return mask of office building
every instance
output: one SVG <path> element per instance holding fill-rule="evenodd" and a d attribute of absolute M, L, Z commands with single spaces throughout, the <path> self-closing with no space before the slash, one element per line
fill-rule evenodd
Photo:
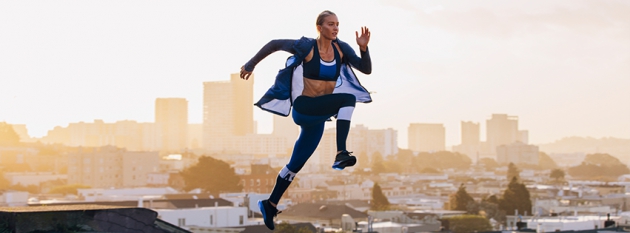
<path fill-rule="evenodd" d="M 188 124 L 188 101 L 183 98 L 157 98 L 155 102 L 155 124 L 161 129 L 161 139 L 162 151 L 173 152 L 179 152 L 187 148 Z"/>
<path fill-rule="evenodd" d="M 408 145 L 410 150 L 417 152 L 431 152 L 444 151 L 446 146 L 445 143 L 445 129 L 443 124 L 414 123 L 413 123 L 408 127 Z"/>
<path fill-rule="evenodd" d="M 253 107 L 253 76 L 248 80 L 244 80 L 240 79 L 239 74 L 232 74 L 229 81 L 207 82 L 204 83 L 203 122 L 203 148 L 210 151 L 223 151 L 226 138 L 236 136 L 243 136 L 254 133 Z"/>

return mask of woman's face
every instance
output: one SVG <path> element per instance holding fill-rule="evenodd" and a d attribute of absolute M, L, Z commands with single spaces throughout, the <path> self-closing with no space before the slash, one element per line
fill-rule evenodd
<path fill-rule="evenodd" d="M 322 25 L 317 25 L 317 28 L 319 32 L 321 37 L 331 40 L 335 40 L 337 36 L 339 23 L 336 15 L 329 15 L 324 18 L 324 21 Z"/>

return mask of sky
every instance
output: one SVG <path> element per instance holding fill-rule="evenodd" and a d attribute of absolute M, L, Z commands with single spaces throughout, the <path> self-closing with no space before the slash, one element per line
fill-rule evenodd
<path fill-rule="evenodd" d="M 12 124 L 26 124 L 30 136 L 41 137 L 54 127 L 76 122 L 135 120 L 139 122 L 153 122 L 155 98 L 183 97 L 189 101 L 189 123 L 203 123 L 203 82 L 227 80 L 266 43 L 273 39 L 297 39 L 302 36 L 317 37 L 315 19 L 322 10 L 330 10 L 336 13 L 340 22 L 339 39 L 348 43 L 356 50 L 355 31 L 366 25 L 372 33 L 369 45 L 373 69 L 371 76 L 357 73 L 363 85 L 373 93 L 373 103 L 358 104 L 353 117 L 353 124 L 362 124 L 371 129 L 396 128 L 401 148 L 407 148 L 407 128 L 410 123 L 436 123 L 445 125 L 447 147 L 461 143 L 460 121 L 480 122 L 484 141 L 486 121 L 495 113 L 519 116 L 519 129 L 528 131 L 531 144 L 549 143 L 568 136 L 630 138 L 630 2 L 570 0 L 558 1 L 404 1 L 73 1 L 0 1 L 0 120 Z M 264 60 L 254 69 L 254 102 L 270 87 L 276 74 L 290 54 L 278 51 Z M 256 108 L 255 113 L 259 133 L 271 133 L 272 115 Z"/>

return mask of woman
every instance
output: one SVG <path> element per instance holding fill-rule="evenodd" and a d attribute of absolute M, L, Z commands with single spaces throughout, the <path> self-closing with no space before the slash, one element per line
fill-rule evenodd
<path fill-rule="evenodd" d="M 330 11 L 324 11 L 317 17 L 316 26 L 320 36 L 316 39 L 302 37 L 298 40 L 273 40 L 267 44 L 250 60 L 241 68 L 240 77 L 247 80 L 250 76 L 255 66 L 264 58 L 275 51 L 281 50 L 294 54 L 287 61 L 287 67 L 279 72 L 273 85 L 255 105 L 267 111 L 286 116 L 291 112 L 294 122 L 301 127 L 301 133 L 295 144 L 290 161 L 280 172 L 273 190 L 268 200 L 262 200 L 258 202 L 266 226 L 270 229 L 274 229 L 273 219 L 278 213 L 276 206 L 284 192 L 315 150 L 323 135 L 325 121 L 336 115 L 337 156 L 332 167 L 337 170 L 342 170 L 346 167 L 353 166 L 356 162 L 356 157 L 346 150 L 346 141 L 350 127 L 350 121 L 356 102 L 372 102 L 368 91 L 362 87 L 351 68 L 353 67 L 366 74 L 371 74 L 371 62 L 367 46 L 370 38 L 370 32 L 367 27 L 363 27 L 360 34 L 356 32 L 356 41 L 360 48 L 360 58 L 347 43 L 340 41 L 337 37 L 339 23 L 336 15 Z"/>

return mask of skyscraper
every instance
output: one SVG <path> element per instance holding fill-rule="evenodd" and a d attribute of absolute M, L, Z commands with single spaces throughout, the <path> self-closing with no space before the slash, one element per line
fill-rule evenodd
<path fill-rule="evenodd" d="M 480 128 L 479 123 L 470 122 L 466 122 L 462 121 L 461 124 L 461 145 L 474 146 L 478 146 L 480 142 Z"/>
<path fill-rule="evenodd" d="M 165 151 L 179 152 L 183 149 L 187 148 L 188 114 L 188 101 L 183 98 L 157 98 L 155 104 L 155 123 L 160 130 L 162 135 L 161 140 L 162 150 Z"/>
<path fill-rule="evenodd" d="M 223 150 L 223 146 L 226 138 L 234 136 L 243 136 L 254 133 L 253 107 L 253 76 L 248 80 L 244 80 L 240 79 L 239 74 L 231 74 L 230 81 L 208 82 L 204 82 L 204 101 L 203 105 L 204 109 L 203 128 L 203 147 L 208 150 L 213 151 L 219 151 Z"/>
<path fill-rule="evenodd" d="M 466 121 L 461 121 L 461 144 L 459 145 L 453 146 L 453 151 L 469 156 L 473 161 L 477 161 L 479 155 L 481 151 L 480 131 L 480 127 L 479 123 L 477 123 Z"/>
<path fill-rule="evenodd" d="M 486 121 L 487 125 L 487 129 L 486 133 L 487 138 L 486 143 L 487 141 L 488 148 L 492 154 L 496 154 L 496 147 L 503 145 L 508 145 L 519 140 L 518 120 L 518 116 L 509 116 L 506 114 L 493 114 L 491 119 Z"/>
<path fill-rule="evenodd" d="M 445 150 L 445 129 L 443 125 L 444 124 L 413 123 L 408 127 L 408 146 L 410 150 L 420 152 L 434 152 L 441 151 Z"/>

